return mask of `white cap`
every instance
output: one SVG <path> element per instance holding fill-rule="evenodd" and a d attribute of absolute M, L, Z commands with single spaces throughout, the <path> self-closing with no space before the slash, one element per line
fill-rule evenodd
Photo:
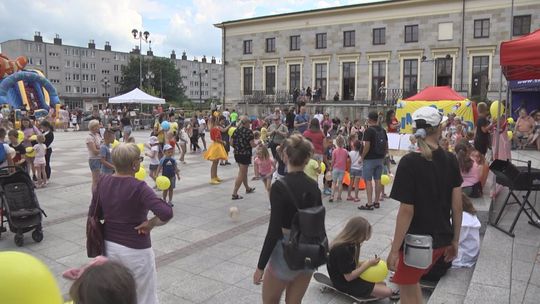
<path fill-rule="evenodd" d="M 166 151 L 173 148 L 171 145 L 167 144 L 165 144 L 163 148 L 163 151 Z"/>
<path fill-rule="evenodd" d="M 157 137 L 155 136 L 151 136 L 149 139 L 149 144 L 152 145 L 157 144 L 159 141 Z"/>
<path fill-rule="evenodd" d="M 413 113 L 412 118 L 415 122 L 417 128 L 432 127 L 436 127 L 445 122 L 449 118 L 443 115 L 439 110 L 433 107 L 429 106 L 425 106 L 420 108 Z"/>

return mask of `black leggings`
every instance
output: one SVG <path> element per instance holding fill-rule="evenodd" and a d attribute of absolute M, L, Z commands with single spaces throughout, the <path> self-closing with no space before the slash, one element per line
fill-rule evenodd
<path fill-rule="evenodd" d="M 200 150 L 200 148 L 198 144 L 199 137 L 198 133 L 197 135 L 193 136 L 190 138 L 192 150 L 193 149 L 195 152 L 197 149 Z"/>
<path fill-rule="evenodd" d="M 48 148 L 46 151 L 45 159 L 46 161 L 45 169 L 47 177 L 47 179 L 50 179 L 51 173 L 50 161 L 52 152 L 52 148 Z"/>

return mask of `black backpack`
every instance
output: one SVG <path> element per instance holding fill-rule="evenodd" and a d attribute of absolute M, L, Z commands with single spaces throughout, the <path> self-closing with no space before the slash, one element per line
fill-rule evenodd
<path fill-rule="evenodd" d="M 375 154 L 380 155 L 386 155 L 387 151 L 387 146 L 388 142 L 387 138 L 386 133 L 383 128 L 379 127 L 372 127 L 375 132 L 375 143 L 373 147 L 373 150 Z"/>
<path fill-rule="evenodd" d="M 290 234 L 288 241 L 282 243 L 284 254 L 284 258 L 291 270 L 314 269 L 327 263 L 329 252 L 329 246 L 324 223 L 325 217 L 325 209 L 323 205 L 303 209 L 299 209 L 295 196 L 283 178 L 279 180 L 284 186 L 291 197 L 295 206 L 297 207 L 297 212 L 293 218 Z"/>

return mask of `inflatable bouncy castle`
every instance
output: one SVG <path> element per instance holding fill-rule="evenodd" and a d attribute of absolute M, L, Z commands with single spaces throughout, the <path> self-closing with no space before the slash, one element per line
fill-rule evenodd
<path fill-rule="evenodd" d="M 48 111 L 52 107 L 59 103 L 59 99 L 56 90 L 49 80 L 45 78 L 42 72 L 38 70 L 24 70 L 28 60 L 24 57 L 19 57 L 15 60 L 10 60 L 6 57 L 0 54 L 0 105 L 4 104 L 8 104 L 15 109 L 28 110 L 44 110 Z"/>

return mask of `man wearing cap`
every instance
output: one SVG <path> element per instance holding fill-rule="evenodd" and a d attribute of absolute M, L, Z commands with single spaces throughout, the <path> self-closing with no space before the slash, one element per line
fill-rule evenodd
<path fill-rule="evenodd" d="M 250 124 L 250 119 L 246 116 L 239 116 L 239 125 L 233 134 L 231 139 L 234 150 L 234 154 L 235 160 L 239 166 L 239 171 L 235 183 L 232 196 L 232 200 L 242 199 L 242 196 L 238 195 L 238 191 L 241 185 L 244 184 L 247 194 L 255 192 L 255 188 L 250 187 L 248 184 L 248 177 L 247 179 L 249 165 L 251 164 L 252 155 L 252 151 L 256 146 L 253 131 L 249 128 Z"/>
<path fill-rule="evenodd" d="M 451 262 L 457 254 L 462 218 L 462 192 L 461 187 L 462 179 L 457 159 L 452 153 L 444 151 L 439 145 L 439 141 L 446 118 L 434 107 L 422 107 L 413 113 L 412 117 L 416 126 L 415 136 L 418 141 L 419 152 L 408 153 L 400 160 L 397 170 L 390 197 L 401 203 L 396 220 L 396 226 L 391 248 L 387 261 L 389 269 L 396 271 L 392 281 L 400 286 L 401 303 L 422 303 L 423 299 L 419 281 L 422 276 L 427 273 L 433 264 L 443 256 L 446 262 Z M 423 240 L 423 247 L 413 247 L 417 243 L 411 240 Z M 404 241 L 406 246 L 410 245 L 411 250 L 404 252 L 402 248 Z M 413 265 L 431 266 L 420 268 Z"/>
<path fill-rule="evenodd" d="M 372 210 L 380 207 L 379 201 L 382 189 L 380 181 L 382 173 L 384 157 L 385 157 L 388 150 L 388 140 L 386 132 L 378 123 L 378 112 L 373 111 L 368 114 L 368 127 L 363 136 L 364 147 L 362 152 L 363 168 L 363 177 L 366 183 L 367 203 L 358 207 L 361 210 Z M 372 196 L 375 189 L 375 197 Z M 373 187 L 372 179 L 374 182 L 374 190 Z"/>

